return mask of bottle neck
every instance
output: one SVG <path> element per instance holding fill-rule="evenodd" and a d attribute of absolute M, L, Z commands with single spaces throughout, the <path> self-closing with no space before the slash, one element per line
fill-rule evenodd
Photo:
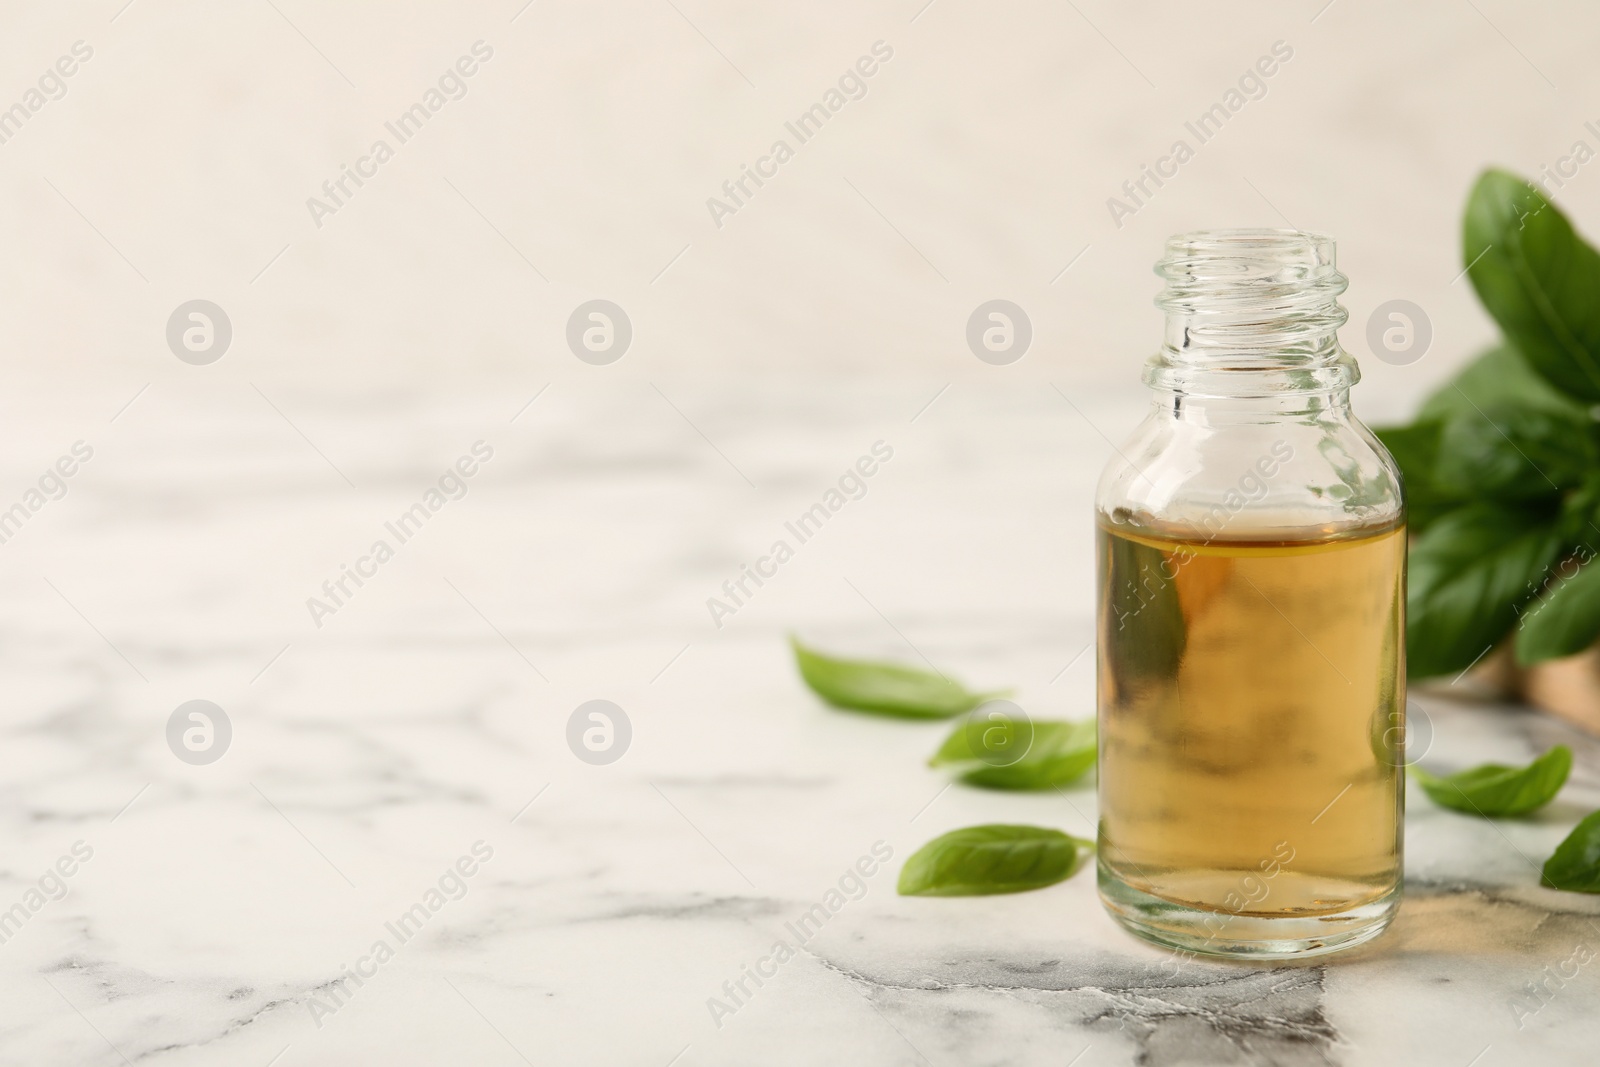
<path fill-rule="evenodd" d="M 1213 428 L 1266 424 L 1287 421 L 1344 422 L 1352 417 L 1348 388 L 1337 388 L 1325 390 L 1293 388 L 1271 393 L 1263 391 L 1245 395 L 1215 395 L 1176 388 L 1159 388 L 1153 402 L 1157 411 L 1169 418 L 1198 426 Z"/>
<path fill-rule="evenodd" d="M 1156 271 L 1167 283 L 1155 303 L 1167 313 L 1163 345 L 1147 364 L 1144 379 L 1152 388 L 1189 397 L 1262 401 L 1293 397 L 1292 405 L 1320 395 L 1317 408 L 1347 401 L 1349 388 L 1360 378 L 1355 361 L 1338 346 L 1337 330 L 1349 317 L 1337 300 L 1348 281 L 1336 268 L 1334 242 L 1326 237 L 1289 230 L 1200 231 L 1171 238 Z"/>

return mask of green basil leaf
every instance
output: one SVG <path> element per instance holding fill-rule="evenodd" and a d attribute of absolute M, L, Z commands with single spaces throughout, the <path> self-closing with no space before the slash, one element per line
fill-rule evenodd
<path fill-rule="evenodd" d="M 1079 867 L 1093 844 L 1053 829 L 1022 825 L 993 824 L 958 829 L 945 834 L 924 845 L 907 860 L 898 879 L 898 892 L 902 895 L 943 896 L 984 895 L 1017 892 L 1049 886 L 1069 878 Z"/>
<path fill-rule="evenodd" d="M 997 789 L 1042 789 L 1067 785 L 1084 776 L 1095 764 L 1097 755 L 1096 721 L 1028 721 L 999 716 L 991 718 L 974 718 L 956 727 L 930 761 L 931 766 L 955 769 L 966 783 Z"/>
<path fill-rule="evenodd" d="M 1524 610 L 1520 619 L 1515 645 L 1517 662 L 1525 666 L 1546 660 L 1575 654 L 1588 648 L 1600 638 L 1600 567 L 1590 563 L 1581 567 L 1572 576 L 1559 579 L 1546 593 Z"/>
<path fill-rule="evenodd" d="M 1599 550 L 1595 546 L 1600 544 L 1600 503 L 1600 469 L 1591 472 L 1584 484 L 1564 497 L 1557 523 L 1564 546 L 1580 548 L 1583 559 L 1591 558 Z"/>
<path fill-rule="evenodd" d="M 1438 389 L 1425 400 L 1417 416 L 1418 421 L 1442 420 L 1456 414 L 1503 404 L 1560 412 L 1587 418 L 1589 409 L 1556 389 L 1543 377 L 1533 370 L 1513 346 L 1502 343 L 1478 355 L 1454 378 Z"/>
<path fill-rule="evenodd" d="M 1459 412 L 1444 422 L 1438 442 L 1435 476 L 1437 489 L 1447 496 L 1468 500 L 1476 496 L 1506 500 L 1553 499 L 1564 490 L 1581 484 L 1600 460 L 1593 434 L 1593 423 L 1585 416 L 1501 403 Z"/>
<path fill-rule="evenodd" d="M 1002 693 L 972 693 L 959 683 L 934 673 L 893 664 L 844 659 L 827 656 L 807 648 L 791 636 L 791 642 L 802 678 L 813 691 L 833 706 L 905 718 L 940 719 L 963 713 Z"/>
<path fill-rule="evenodd" d="M 1566 745 L 1557 745 L 1524 767 L 1511 767 L 1495 764 L 1487 764 L 1444 777 L 1435 776 L 1419 767 L 1410 768 L 1427 794 L 1439 806 L 1467 813 L 1491 817 L 1524 815 L 1538 809 L 1551 801 L 1566 782 L 1572 766 L 1572 752 Z"/>
<path fill-rule="evenodd" d="M 1591 893 L 1600 892 L 1600 810 L 1584 818 L 1561 843 L 1543 866 L 1541 885 L 1555 889 Z"/>
<path fill-rule="evenodd" d="M 1469 499 L 1440 488 L 1436 478 L 1440 441 L 1444 428 L 1443 420 L 1419 421 L 1408 426 L 1381 428 L 1373 431 L 1401 469 L 1408 524 L 1412 532 L 1420 532 L 1446 512 L 1467 503 Z"/>
<path fill-rule="evenodd" d="M 1407 606 L 1407 671 L 1414 677 L 1430 677 L 1464 670 L 1512 629 L 1521 606 L 1532 598 L 1558 554 L 1561 543 L 1552 519 L 1537 511 L 1513 510 L 1494 504 L 1476 504 L 1454 510 L 1434 522 L 1410 549 Z"/>
<path fill-rule="evenodd" d="M 1490 170 L 1481 175 L 1471 192 L 1463 224 L 1463 258 L 1476 291 L 1508 340 L 1525 356 L 1532 368 L 1561 390 L 1588 401 L 1600 400 L 1600 255 L 1578 236 L 1565 216 L 1527 182 L 1505 171 Z"/>

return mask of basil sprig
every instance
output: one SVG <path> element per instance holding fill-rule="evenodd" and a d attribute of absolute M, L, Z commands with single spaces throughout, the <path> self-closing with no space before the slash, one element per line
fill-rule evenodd
<path fill-rule="evenodd" d="M 1527 358 L 1532 367 L 1563 392 L 1589 402 L 1600 401 L 1600 305 L 1594 297 L 1600 292 L 1600 254 L 1579 237 L 1568 220 L 1530 183 L 1504 171 L 1490 170 L 1480 177 L 1469 200 L 1463 223 L 1463 252 L 1475 290 L 1508 339 Z"/>
<path fill-rule="evenodd" d="M 1525 815 L 1542 807 L 1551 801 L 1566 782 L 1572 766 L 1572 751 L 1565 745 L 1557 745 L 1524 767 L 1510 767 L 1496 764 L 1486 764 L 1448 776 L 1436 776 L 1419 767 L 1410 768 L 1423 789 L 1436 804 L 1458 811 L 1491 817 Z"/>
<path fill-rule="evenodd" d="M 898 892 L 902 895 L 939 896 L 986 895 L 1019 892 L 1057 884 L 1077 871 L 1094 844 L 1053 829 L 1024 825 L 990 824 L 954 830 L 932 840 L 908 858 L 899 875 Z"/>
<path fill-rule="evenodd" d="M 1501 170 L 1483 173 L 1470 193 L 1463 224 L 1463 263 L 1480 300 L 1503 332 L 1504 342 L 1486 351 L 1426 400 L 1413 424 L 1376 431 L 1403 472 L 1410 528 L 1420 535 L 1411 547 L 1407 616 L 1407 668 L 1414 677 L 1449 675 L 1464 670 L 1495 645 L 1512 637 L 1518 662 L 1527 665 L 1581 651 L 1600 639 L 1600 569 L 1589 563 L 1600 550 L 1600 433 L 1591 410 L 1600 397 L 1600 255 L 1532 184 Z"/>
<path fill-rule="evenodd" d="M 985 693 L 972 692 L 959 683 L 940 674 L 894 664 L 831 657 L 810 649 L 791 636 L 791 643 L 802 678 L 813 691 L 833 706 L 897 717 L 920 719 L 942 719 L 967 712 L 992 697 L 1003 695 L 1004 691 Z"/>

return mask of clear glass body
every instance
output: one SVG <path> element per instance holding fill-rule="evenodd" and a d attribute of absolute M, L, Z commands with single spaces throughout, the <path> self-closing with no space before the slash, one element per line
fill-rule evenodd
<path fill-rule="evenodd" d="M 1217 955 L 1287 957 L 1331 951 L 1370 939 L 1387 926 L 1400 900 L 1403 797 L 1405 516 L 1397 467 L 1348 404 L 1358 369 L 1337 344 L 1343 288 L 1331 240 L 1295 231 L 1211 231 L 1174 237 L 1158 270 L 1168 283 L 1157 303 L 1167 311 L 1166 341 L 1144 374 L 1156 397 L 1151 412 L 1106 468 L 1098 488 L 1099 885 L 1112 916 L 1143 937 L 1180 949 Z"/>

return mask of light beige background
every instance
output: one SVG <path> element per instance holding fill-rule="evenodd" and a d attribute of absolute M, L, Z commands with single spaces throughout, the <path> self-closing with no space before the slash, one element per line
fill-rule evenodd
<path fill-rule="evenodd" d="M 89 392 L 128 396 L 143 382 L 210 389 L 247 380 L 310 392 L 504 387 L 530 393 L 545 381 L 594 381 L 560 341 L 567 313 L 594 295 L 619 301 L 635 320 L 635 345 L 610 380 L 676 376 L 720 384 L 778 378 L 885 376 L 943 381 L 1130 381 L 1158 334 L 1150 268 L 1167 233 L 1204 226 L 1293 224 L 1337 237 L 1354 325 L 1392 296 L 1416 300 L 1434 319 L 1435 348 L 1419 366 L 1397 370 L 1366 361 L 1362 408 L 1387 416 L 1493 334 L 1459 272 L 1458 215 L 1476 170 L 1492 162 L 1531 172 L 1563 155 L 1600 113 L 1600 80 L 1590 56 L 1600 16 L 1581 3 L 1518 6 L 1501 0 L 1239 4 L 885 3 L 790 6 L 683 1 L 444 3 L 108 2 L 6 5 L 0 102 L 9 103 L 77 39 L 95 56 L 0 152 L 6 246 L 0 267 L 0 329 L 11 398 L 70 411 Z M 862 100 L 851 103 L 721 230 L 704 204 L 879 39 L 895 49 Z M 1105 203 L 1279 39 L 1295 50 L 1268 88 L 1120 230 Z M 338 215 L 316 229 L 305 204 L 479 38 L 495 57 Z M 977 365 L 961 340 L 970 309 L 996 295 L 1018 301 L 1034 318 L 1035 349 L 1009 370 Z M 219 302 L 235 322 L 234 350 L 211 369 L 178 365 L 161 340 L 167 313 L 194 296 Z M 1600 167 L 1587 167 L 1559 197 L 1580 223 L 1600 231 Z M 1346 346 L 1366 356 L 1360 329 L 1348 329 Z"/>

